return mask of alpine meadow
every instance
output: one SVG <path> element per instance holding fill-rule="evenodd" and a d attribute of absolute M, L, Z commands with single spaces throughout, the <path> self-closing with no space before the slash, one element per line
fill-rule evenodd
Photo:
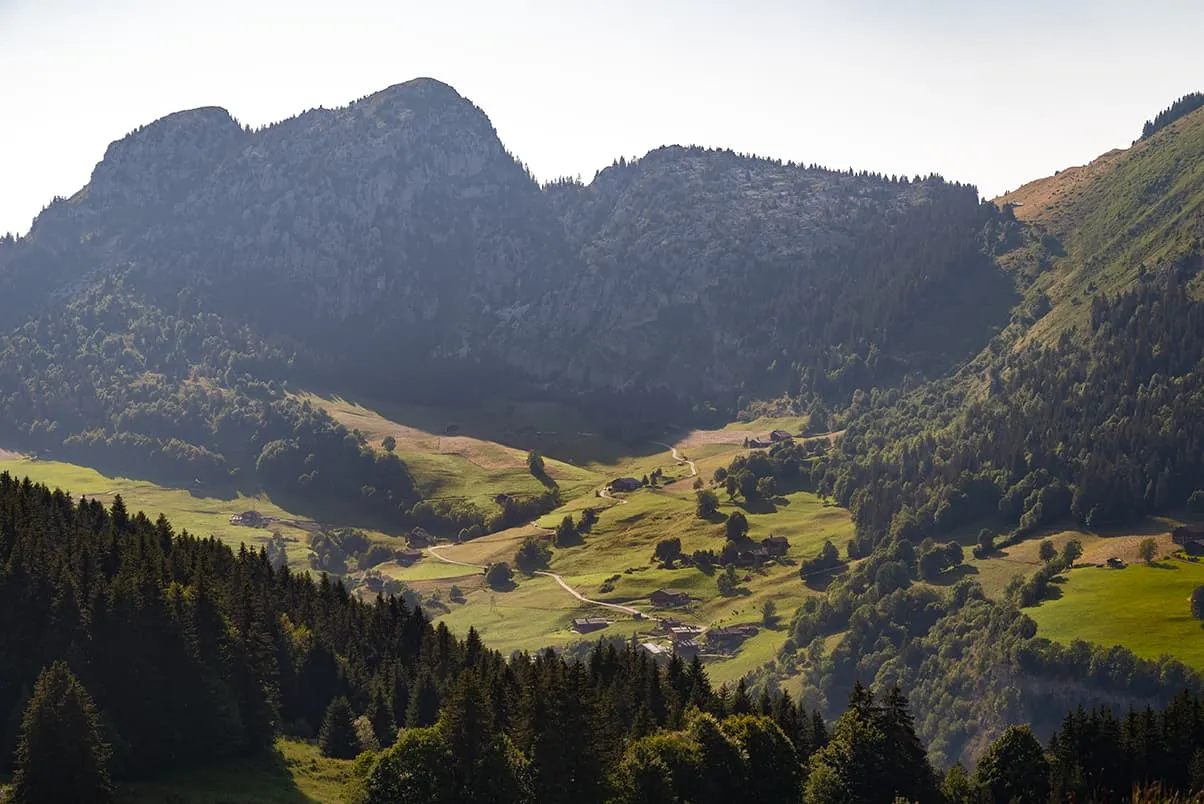
<path fill-rule="evenodd" d="M 969 183 L 804 164 L 709 147 L 672 145 L 614 162 L 591 179 L 541 181 L 503 145 L 485 112 L 445 83 L 425 77 L 257 128 L 214 106 L 168 114 L 111 144 L 82 190 L 50 201 L 27 233 L 0 238 L 0 802 L 274 802 L 606 804 L 1204 801 L 1204 147 L 1204 94 L 1188 94 L 1133 128 L 1134 143 L 989 200 Z"/>

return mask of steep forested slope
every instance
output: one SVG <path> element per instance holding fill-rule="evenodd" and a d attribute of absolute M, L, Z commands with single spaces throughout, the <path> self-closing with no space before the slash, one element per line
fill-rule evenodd
<path fill-rule="evenodd" d="M 850 409 L 847 430 L 834 449 L 812 461 L 812 483 L 851 509 L 858 532 L 847 553 L 867 560 L 798 613 L 794 640 L 781 657 L 787 667 L 801 669 L 815 694 L 828 694 L 853 678 L 903 681 L 935 715 L 919 729 L 938 751 L 954 754 L 977 747 L 1010 720 L 1042 721 L 1042 713 L 1084 700 L 1101 702 L 1164 697 L 1186 679 L 1181 665 L 1143 663 L 1121 648 L 1106 650 L 1078 643 L 1067 649 L 1037 638 L 1035 625 L 1015 609 L 1042 599 L 1052 569 L 1009 588 L 1007 601 L 987 601 L 972 580 L 959 583 L 947 597 L 915 583 L 927 578 L 922 561 L 947 540 L 984 528 L 983 553 L 1047 526 L 1072 523 L 1091 528 L 1124 525 L 1150 514 L 1180 514 L 1190 494 L 1204 487 L 1204 436 L 1197 413 L 1204 402 L 1204 305 L 1195 294 L 1203 249 L 1204 115 L 1198 112 L 1173 123 L 1133 148 L 1069 176 L 1013 193 L 1035 229 L 1020 233 L 1037 272 L 1030 294 L 1049 292 L 1054 303 L 1020 308 L 1010 328 L 962 371 L 910 393 L 878 393 L 864 409 Z M 822 638 L 843 633 L 838 648 L 824 656 Z M 1058 560 L 1069 567 L 1074 551 Z"/>

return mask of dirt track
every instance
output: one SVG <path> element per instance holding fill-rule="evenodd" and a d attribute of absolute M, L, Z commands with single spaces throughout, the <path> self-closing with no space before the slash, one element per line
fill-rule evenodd
<path fill-rule="evenodd" d="M 581 602 L 588 604 L 620 611 L 637 617 L 642 616 L 642 612 L 632 607 L 589 599 L 583 596 L 564 581 L 563 577 L 555 573 L 544 571 L 535 571 L 533 574 L 551 578 L 568 593 Z M 483 570 L 487 568 L 483 565 L 473 564 L 447 558 L 437 551 L 442 547 L 446 547 L 451 545 L 431 546 L 426 549 L 427 554 L 441 561 L 451 564 Z"/>

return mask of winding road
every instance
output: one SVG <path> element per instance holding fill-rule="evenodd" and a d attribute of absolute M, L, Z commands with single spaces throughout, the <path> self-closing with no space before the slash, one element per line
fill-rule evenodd
<path fill-rule="evenodd" d="M 582 603 L 593 605 L 623 612 L 639 619 L 645 616 L 639 610 L 628 606 L 589 599 L 582 595 L 565 582 L 562 576 L 548 571 L 535 571 L 533 574 L 552 578 L 565 591 Z M 443 556 L 438 550 L 452 545 L 438 545 L 425 548 L 427 554 L 445 563 L 481 570 L 487 569 L 484 565 L 473 564 L 456 560 Z"/>
<path fill-rule="evenodd" d="M 534 571 L 533 574 L 551 578 L 566 592 L 582 603 L 619 611 L 637 618 L 646 616 L 638 609 L 620 604 L 604 602 L 585 597 L 567 583 L 560 575 L 547 571 Z M 438 545 L 425 548 L 427 554 L 442 562 L 479 570 L 485 570 L 486 566 L 455 560 L 442 555 L 438 550 L 452 545 Z M 674 446 L 660 442 L 651 442 L 669 449 L 674 460 L 681 464 L 688 464 L 691 478 L 699 474 L 695 462 L 684 457 Z M 599 491 L 599 496 L 621 505 L 626 504 L 627 500 L 612 496 L 608 488 L 604 486 Z M 547 531 L 551 530 L 539 525 L 536 520 L 530 524 L 537 529 Z"/>
<path fill-rule="evenodd" d="M 665 447 L 669 449 L 674 460 L 680 463 L 688 464 L 691 470 L 690 477 L 696 476 L 698 472 L 695 462 L 684 457 L 680 453 L 676 447 L 662 442 L 651 442 L 657 445 Z"/>
<path fill-rule="evenodd" d="M 626 499 L 614 497 L 610 492 L 608 487 L 604 486 L 598 490 L 598 496 L 616 503 L 620 505 L 628 503 Z"/>

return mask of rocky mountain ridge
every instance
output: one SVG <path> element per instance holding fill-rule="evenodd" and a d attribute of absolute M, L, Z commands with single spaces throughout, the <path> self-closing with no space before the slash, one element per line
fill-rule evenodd
<path fill-rule="evenodd" d="M 316 109 L 254 132 L 217 108 L 171 114 L 113 144 L 80 194 L 51 204 L 26 237 L 0 250 L 0 328 L 9 329 L 79 283 L 116 275 L 150 303 L 185 312 L 212 311 L 294 346 L 315 366 L 330 366 L 351 351 L 394 373 L 428 375 L 435 364 L 501 365 L 543 386 L 560 383 L 580 390 L 669 388 L 731 406 L 741 393 L 776 393 L 799 384 L 803 365 L 839 372 L 846 362 L 885 381 L 911 371 L 938 371 L 984 344 L 991 326 L 975 326 L 956 357 L 923 342 L 892 350 L 894 333 L 949 293 L 970 298 L 991 325 L 1000 323 L 999 274 L 974 241 L 990 215 L 972 189 L 933 178 L 915 182 L 789 164 L 694 148 L 669 147 L 603 171 L 589 186 L 540 185 L 505 149 L 484 113 L 442 82 L 421 78 L 366 97 L 340 109 Z M 893 369 L 865 368 L 871 351 Z M 877 291 L 884 284 L 898 287 L 891 299 Z"/>

